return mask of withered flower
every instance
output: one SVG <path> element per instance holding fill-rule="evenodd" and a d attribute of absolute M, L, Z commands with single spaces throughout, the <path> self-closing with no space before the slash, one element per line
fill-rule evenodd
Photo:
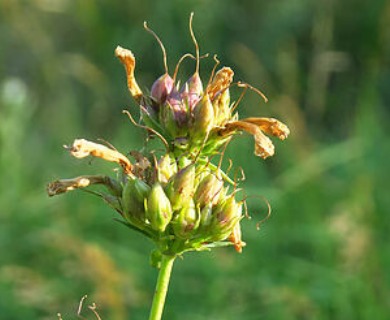
<path fill-rule="evenodd" d="M 274 146 L 272 142 L 264 133 L 265 132 L 272 135 L 277 137 L 281 140 L 286 139 L 289 134 L 289 130 L 286 125 L 275 119 L 269 118 L 248 118 L 240 120 L 226 123 L 224 127 L 217 132 L 222 136 L 230 135 L 239 131 L 244 131 L 254 136 L 255 144 L 255 155 L 263 158 L 264 159 L 274 155 Z"/>
<path fill-rule="evenodd" d="M 71 147 L 66 147 L 70 150 L 71 155 L 77 158 L 82 158 L 86 157 L 90 155 L 96 157 L 101 158 L 107 161 L 115 162 L 121 165 L 126 173 L 132 175 L 132 165 L 127 157 L 115 150 L 109 148 L 103 145 L 99 144 L 83 139 L 76 139 Z"/>
<path fill-rule="evenodd" d="M 123 64 L 125 68 L 126 71 L 128 88 L 131 94 L 135 100 L 139 102 L 143 94 L 137 83 L 135 79 L 134 73 L 135 67 L 135 59 L 133 53 L 129 50 L 118 46 L 115 50 L 115 54 L 120 60 Z"/>

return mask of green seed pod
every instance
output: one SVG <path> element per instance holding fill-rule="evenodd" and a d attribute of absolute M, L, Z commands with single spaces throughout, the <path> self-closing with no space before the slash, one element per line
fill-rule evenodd
<path fill-rule="evenodd" d="M 168 196 L 170 200 L 173 210 L 175 211 L 187 206 L 192 198 L 194 193 L 195 169 L 195 164 L 191 164 L 177 172 L 170 180 L 167 185 L 166 190 Z"/>
<path fill-rule="evenodd" d="M 202 143 L 209 133 L 214 124 L 214 111 L 213 106 L 210 100 L 208 95 L 204 95 L 202 99 L 197 103 L 193 111 L 193 121 L 192 125 L 190 129 L 190 136 L 193 142 L 198 143 Z"/>
<path fill-rule="evenodd" d="M 223 187 L 223 181 L 219 179 L 212 173 L 205 176 L 200 182 L 194 196 L 194 200 L 197 205 L 202 209 L 206 204 L 210 203 L 215 204 L 218 200 L 218 196 Z"/>
<path fill-rule="evenodd" d="M 139 226 L 145 223 L 145 211 L 144 202 L 148 195 L 150 191 L 150 186 L 143 181 L 137 178 L 135 179 L 129 179 L 126 184 L 123 190 L 122 196 L 122 200 L 123 212 L 126 219 L 131 223 Z"/>
<path fill-rule="evenodd" d="M 198 227 L 199 223 L 199 215 L 192 200 L 190 200 L 188 205 L 180 209 L 172 223 L 173 229 L 174 234 L 178 237 L 184 239 L 188 239 L 195 231 Z"/>
<path fill-rule="evenodd" d="M 160 232 L 164 232 L 172 217 L 172 208 L 170 202 L 163 189 L 160 183 L 156 182 L 153 186 L 148 196 L 145 207 L 146 207 L 146 217 L 149 221 L 153 229 Z"/>

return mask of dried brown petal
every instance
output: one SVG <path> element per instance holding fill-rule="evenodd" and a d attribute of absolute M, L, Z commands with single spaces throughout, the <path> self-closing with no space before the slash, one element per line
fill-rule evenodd
<path fill-rule="evenodd" d="M 226 124 L 224 129 L 220 130 L 220 134 L 224 135 L 232 133 L 241 130 L 245 131 L 253 135 L 255 142 L 255 155 L 259 156 L 265 159 L 270 156 L 274 155 L 274 146 L 269 138 L 265 136 L 260 127 L 255 124 L 250 123 L 243 121 L 235 121 Z"/>
<path fill-rule="evenodd" d="M 130 50 L 117 46 L 115 50 L 115 54 L 119 59 L 122 63 L 124 66 L 126 71 L 128 88 L 130 92 L 134 99 L 138 102 L 140 102 L 141 98 L 142 98 L 143 94 L 137 83 L 135 79 L 134 73 L 135 67 L 135 58 L 133 54 Z"/>
<path fill-rule="evenodd" d="M 218 93 L 222 92 L 228 88 L 233 80 L 234 73 L 232 69 L 228 67 L 224 67 L 218 71 L 213 78 L 213 80 L 209 84 L 206 89 L 206 93 L 209 95 L 211 100 L 215 98 Z"/>
<path fill-rule="evenodd" d="M 121 165 L 126 173 L 132 175 L 132 166 L 128 158 L 119 152 L 115 150 L 111 149 L 106 146 L 99 144 L 83 139 L 76 139 L 73 144 L 69 149 L 72 155 L 77 158 L 83 158 L 89 156 L 89 155 L 103 159 L 111 162 L 115 162 Z"/>
<path fill-rule="evenodd" d="M 277 137 L 281 140 L 283 140 L 287 138 L 290 132 L 290 131 L 286 125 L 278 120 L 273 118 L 262 118 L 250 117 L 252 118 L 247 118 L 240 120 L 250 123 L 254 124 L 260 127 L 260 129 L 264 131 L 266 133 Z"/>
<path fill-rule="evenodd" d="M 52 182 L 47 185 L 47 192 L 49 196 L 58 195 L 73 190 L 86 187 L 93 184 L 105 184 L 107 177 L 99 175 L 89 175 L 87 176 L 81 176 L 74 178 L 57 180 Z"/>

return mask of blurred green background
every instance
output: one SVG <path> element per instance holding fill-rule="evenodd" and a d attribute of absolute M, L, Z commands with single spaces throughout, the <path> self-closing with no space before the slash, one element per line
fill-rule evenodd
<path fill-rule="evenodd" d="M 117 215 L 98 199 L 79 192 L 49 199 L 44 187 L 50 180 L 111 171 L 115 167 L 98 160 L 73 160 L 62 147 L 77 138 L 105 139 L 123 152 L 141 147 L 143 132 L 131 125 L 121 110 L 128 107 L 136 114 L 136 107 L 127 92 L 124 70 L 112 53 L 118 44 L 131 49 L 137 58 L 137 78 L 143 89 L 164 72 L 159 47 L 142 26 L 144 19 L 160 35 L 167 48 L 171 71 L 180 55 L 194 50 L 188 31 L 189 12 L 195 11 L 194 28 L 203 53 L 217 54 L 222 63 L 235 69 L 235 79 L 245 81 L 265 92 L 271 101 L 265 105 L 256 94 L 248 93 L 239 107 L 241 116 L 273 116 L 288 124 L 293 134 L 284 143 L 276 142 L 276 157 L 263 161 L 253 155 L 253 142 L 250 136 L 239 137 L 229 146 L 228 156 L 245 169 L 247 194 L 267 197 L 273 209 L 271 218 L 257 231 L 255 226 L 268 212 L 260 197 L 247 200 L 252 219 L 243 223 L 243 233 L 247 246 L 240 256 L 231 247 L 207 253 L 189 253 L 175 263 L 164 319 L 202 320 L 311 319 L 390 319 L 390 221 L 389 170 L 390 148 L 389 126 L 390 88 L 390 2 L 383 0 L 305 0 L 243 1 L 234 0 L 140 1 L 0 0 L 0 319 L 56 319 L 57 312 L 61 312 L 64 320 L 75 319 L 79 300 L 85 294 L 89 295 L 87 303 L 96 302 L 103 320 L 147 319 L 157 272 L 149 266 L 148 258 L 152 244 L 113 221 Z M 206 82 L 214 61 L 210 58 L 202 60 L 201 75 Z M 195 64 L 187 60 L 183 66 L 183 79 L 192 74 Z M 233 96 L 238 98 L 240 91 L 233 88 Z M 92 319 L 94 315 L 86 310 L 84 314 Z"/>

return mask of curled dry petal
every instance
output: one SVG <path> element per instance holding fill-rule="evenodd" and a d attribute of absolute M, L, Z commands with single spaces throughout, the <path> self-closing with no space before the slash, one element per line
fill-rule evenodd
<path fill-rule="evenodd" d="M 74 178 L 57 180 L 52 182 L 47 185 L 47 192 L 49 196 L 52 196 L 68 192 L 69 191 L 74 190 L 79 188 L 83 188 L 93 184 L 105 184 L 107 180 L 107 176 L 97 175 L 89 175 L 87 176 L 81 176 Z"/>
<path fill-rule="evenodd" d="M 76 139 L 73 144 L 69 149 L 72 155 L 77 158 L 82 158 L 86 157 L 90 155 L 96 157 L 112 162 L 115 162 L 121 165 L 127 174 L 132 175 L 132 167 L 133 167 L 128 158 L 119 152 L 115 150 L 111 149 L 106 146 L 99 144 L 83 139 Z"/>
<path fill-rule="evenodd" d="M 243 121 L 235 121 L 226 124 L 224 129 L 222 129 L 218 132 L 222 135 L 226 135 L 238 131 L 245 131 L 249 133 L 254 136 L 255 142 L 255 155 L 259 156 L 264 159 L 270 156 L 274 156 L 274 146 L 270 139 L 266 136 L 264 134 L 258 125 L 251 123 Z"/>
<path fill-rule="evenodd" d="M 290 132 L 290 131 L 286 125 L 278 120 L 273 118 L 260 118 L 253 117 L 249 118 L 242 119 L 242 122 L 243 121 L 254 124 L 260 127 L 260 129 L 264 131 L 266 133 L 277 137 L 281 140 L 285 140 L 288 136 Z"/>
<path fill-rule="evenodd" d="M 228 88 L 233 80 L 234 73 L 232 69 L 228 67 L 224 67 L 218 71 L 215 75 L 212 80 L 209 84 L 206 89 L 206 93 L 209 95 L 211 100 L 213 101 L 215 97 L 216 97 L 218 93 L 222 92 Z"/>
<path fill-rule="evenodd" d="M 119 59 L 122 63 L 124 66 L 126 71 L 128 88 L 130 92 L 134 99 L 138 102 L 140 102 L 141 98 L 142 98 L 143 94 L 137 83 L 135 79 L 134 73 L 135 67 L 135 58 L 133 54 L 130 50 L 118 46 L 115 50 L 115 54 Z"/>

